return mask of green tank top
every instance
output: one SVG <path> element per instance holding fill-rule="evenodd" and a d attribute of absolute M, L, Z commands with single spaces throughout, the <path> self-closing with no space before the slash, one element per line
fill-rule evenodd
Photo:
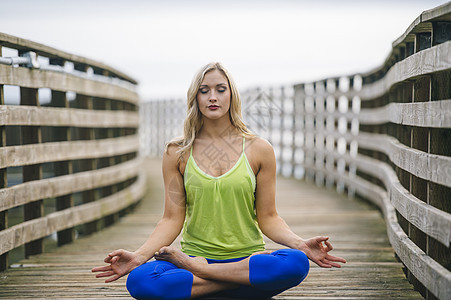
<path fill-rule="evenodd" d="M 184 177 L 184 183 L 186 194 L 186 216 L 183 228 L 181 244 L 183 252 L 189 255 L 221 260 L 248 256 L 255 252 L 264 250 L 265 245 L 262 234 L 258 226 L 255 210 L 255 198 L 256 178 L 244 152 L 245 140 L 243 136 L 243 150 L 236 164 L 226 173 L 217 177 L 209 175 L 199 168 L 195 161 L 191 152 L 185 168 Z"/>

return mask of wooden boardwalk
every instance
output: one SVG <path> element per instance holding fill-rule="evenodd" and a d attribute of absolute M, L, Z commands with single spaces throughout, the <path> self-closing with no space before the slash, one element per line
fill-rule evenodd
<path fill-rule="evenodd" d="M 404 299 L 422 299 L 419 293 L 415 292 L 404 276 L 401 263 L 397 262 L 387 237 L 384 222 L 378 210 L 361 201 L 351 200 L 334 192 L 295 180 L 278 178 L 277 197 L 279 212 L 295 232 L 304 237 L 319 235 L 328 235 L 335 248 L 331 253 L 347 258 L 348 262 L 342 269 L 322 269 L 313 264 L 309 276 L 302 284 L 276 297 L 276 299 L 385 299 L 389 298 Z M 0 298 L 9 299 L 21 299 L 26 298 L 43 299 L 58 298 L 103 299 L 130 298 L 125 287 L 125 278 L 111 284 L 105 284 L 102 279 L 96 279 L 90 271 L 91 268 L 102 264 L 102 260 L 109 251 L 118 248 L 133 250 L 141 245 L 158 221 L 163 207 L 161 169 L 159 160 L 149 158 L 146 162 L 146 167 L 149 171 L 151 184 L 148 196 L 132 214 L 126 216 L 113 226 L 51 252 L 31 257 L 0 274 Z M 276 245 L 268 241 L 267 245 L 269 249 L 276 249 Z"/>

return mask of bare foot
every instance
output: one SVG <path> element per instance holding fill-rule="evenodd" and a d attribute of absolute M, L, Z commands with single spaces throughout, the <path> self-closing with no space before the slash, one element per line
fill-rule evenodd
<path fill-rule="evenodd" d="M 174 247 L 170 246 L 168 247 L 164 247 L 159 250 L 159 252 L 156 252 L 154 256 L 156 260 L 162 260 L 167 261 L 172 263 L 178 267 L 192 272 L 195 274 L 199 272 L 203 266 L 208 265 L 207 259 L 200 257 L 191 257 L 182 252 L 178 249 Z"/>

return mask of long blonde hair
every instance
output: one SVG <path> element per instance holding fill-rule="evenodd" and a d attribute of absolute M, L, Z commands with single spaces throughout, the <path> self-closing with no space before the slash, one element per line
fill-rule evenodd
<path fill-rule="evenodd" d="M 184 121 L 184 127 L 183 136 L 174 139 L 166 144 L 166 152 L 170 145 L 175 145 L 179 146 L 179 159 L 182 159 L 184 155 L 192 146 L 196 137 L 203 125 L 202 117 L 197 100 L 197 95 L 201 84 L 206 74 L 211 71 L 216 70 L 220 71 L 227 78 L 231 93 L 231 97 L 229 113 L 231 124 L 243 134 L 249 136 L 255 135 L 247 128 L 242 119 L 241 106 L 241 99 L 236 85 L 228 70 L 219 62 L 211 62 L 203 67 L 197 72 L 192 81 L 187 93 L 187 115 Z"/>

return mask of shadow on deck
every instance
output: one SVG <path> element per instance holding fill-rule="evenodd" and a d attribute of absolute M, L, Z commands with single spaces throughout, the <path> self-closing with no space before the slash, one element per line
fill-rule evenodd
<path fill-rule="evenodd" d="M 322 269 L 313 264 L 309 276 L 298 287 L 288 290 L 275 299 L 335 299 L 374 298 L 421 299 L 420 293 L 415 292 L 404 276 L 401 263 L 397 262 L 387 236 L 384 222 L 378 210 L 361 201 L 349 199 L 334 192 L 297 180 L 279 178 L 277 190 L 278 209 L 280 214 L 297 234 L 303 237 L 309 237 L 317 235 L 328 235 L 335 248 L 331 253 L 346 258 L 348 262 L 342 269 Z M 145 166 L 149 172 L 151 185 L 149 194 L 133 213 L 124 217 L 115 225 L 51 252 L 31 257 L 0 274 L 0 298 L 14 299 L 25 298 L 76 298 L 89 299 L 100 298 L 105 299 L 130 298 L 125 287 L 125 277 L 112 284 L 106 284 L 100 279 L 96 279 L 90 271 L 92 267 L 101 265 L 106 254 L 117 248 L 134 250 L 143 243 L 160 218 L 163 208 L 163 196 L 160 159 L 148 159 Z M 277 249 L 277 245 L 267 240 L 267 249 Z"/>

